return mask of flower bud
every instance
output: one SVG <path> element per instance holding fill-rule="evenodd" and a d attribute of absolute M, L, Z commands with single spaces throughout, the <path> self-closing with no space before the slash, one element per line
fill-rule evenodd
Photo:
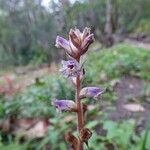
<path fill-rule="evenodd" d="M 80 132 L 80 139 L 83 143 L 84 141 L 88 148 L 88 141 L 91 137 L 92 136 L 92 132 L 87 128 L 83 128 Z"/>
<path fill-rule="evenodd" d="M 80 132 L 80 137 L 81 141 L 85 142 L 89 140 L 92 135 L 92 132 L 87 128 L 83 128 Z"/>
<path fill-rule="evenodd" d="M 59 48 L 63 48 L 69 56 L 73 57 L 75 59 L 79 59 L 81 55 L 83 55 L 88 50 L 89 46 L 93 43 L 94 39 L 94 35 L 90 33 L 90 29 L 86 27 L 83 31 L 84 32 L 80 32 L 80 30 L 78 29 L 74 29 L 76 30 L 71 29 L 69 33 L 69 40 L 67 40 L 59 36 L 57 36 L 56 41 L 56 42 L 55 46 Z"/>
<path fill-rule="evenodd" d="M 79 146 L 79 142 L 77 138 L 70 132 L 72 131 L 68 131 L 65 135 L 65 140 L 70 143 L 73 150 L 78 150 Z"/>
<path fill-rule="evenodd" d="M 77 107 L 75 103 L 76 102 L 74 102 L 71 100 L 58 100 L 56 99 L 52 101 L 52 105 L 56 107 L 56 110 L 58 110 L 58 112 L 70 111 L 75 112 L 77 111 Z"/>
<path fill-rule="evenodd" d="M 73 29 L 70 30 L 69 35 L 69 39 L 72 44 L 78 49 L 78 52 L 79 56 L 83 55 L 88 49 L 89 46 L 93 43 L 94 39 L 94 35 L 90 33 L 90 28 L 88 28 L 86 27 L 83 31 L 83 33 L 82 33 L 77 29 L 73 30 Z"/>
<path fill-rule="evenodd" d="M 68 41 L 62 37 L 58 36 L 56 38 L 56 42 L 55 46 L 58 48 L 63 48 L 66 52 L 68 54 L 72 57 L 76 54 L 74 53 L 73 53 L 72 49 L 71 49 L 69 41 Z"/>
<path fill-rule="evenodd" d="M 101 94 L 105 92 L 105 89 L 102 89 L 98 87 L 87 87 L 83 88 L 80 92 L 80 99 L 87 98 L 92 98 L 97 100 L 101 95 Z"/>

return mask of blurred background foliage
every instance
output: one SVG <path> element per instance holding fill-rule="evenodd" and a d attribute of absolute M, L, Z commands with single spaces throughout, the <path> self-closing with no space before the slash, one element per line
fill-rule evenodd
<path fill-rule="evenodd" d="M 60 57 L 64 54 L 58 50 L 54 47 L 54 43 L 56 35 L 60 33 L 64 35 L 68 32 L 70 28 L 78 27 L 78 28 L 82 29 L 86 26 L 91 27 L 95 35 L 96 39 L 103 43 L 105 45 L 107 45 L 107 38 L 106 34 L 109 32 L 112 34 L 123 34 L 131 32 L 144 32 L 149 33 L 150 28 L 149 21 L 149 10 L 150 4 L 149 0 L 132 0 L 134 1 L 126 0 L 108 0 L 108 2 L 105 0 L 98 0 L 76 1 L 62 0 L 58 1 L 54 0 L 50 0 L 47 7 L 44 7 L 43 4 L 44 0 L 0 0 L 0 60 L 1 64 L 0 67 L 12 65 L 25 65 L 31 63 L 37 64 L 46 63 L 50 63 L 53 61 L 58 61 Z"/>
<path fill-rule="evenodd" d="M 150 104 L 150 47 L 145 46 L 143 47 L 137 45 L 146 37 L 145 44 L 149 43 L 150 27 L 150 0 L 66 0 L 0 0 L 0 150 L 65 150 L 70 148 L 64 140 L 64 134 L 69 128 L 75 131 L 76 115 L 68 113 L 58 114 L 51 104 L 52 100 L 56 97 L 59 99 L 70 99 L 74 100 L 74 89 L 72 83 L 62 77 L 58 72 L 58 63 L 62 59 L 67 59 L 64 51 L 55 48 L 55 40 L 57 35 L 61 35 L 66 38 L 70 28 L 76 27 L 82 30 L 86 26 L 90 27 L 95 36 L 95 43 L 91 46 L 87 55 L 83 60 L 85 67 L 85 77 L 83 81 L 83 87 L 88 85 L 93 86 L 98 86 L 106 88 L 106 92 L 100 101 L 95 101 L 91 99 L 85 99 L 84 103 L 89 104 L 89 110 L 87 113 L 87 123 L 86 127 L 92 129 L 93 135 L 89 142 L 90 150 L 149 150 L 150 146 L 150 123 L 149 118 L 150 110 L 149 102 Z M 127 110 L 122 107 L 127 103 L 133 103 L 138 105 L 144 112 L 135 111 L 137 105 Z M 134 40 L 135 43 L 129 43 L 125 40 Z M 46 6 L 44 2 L 48 2 Z M 47 65 L 52 67 L 47 68 Z"/>

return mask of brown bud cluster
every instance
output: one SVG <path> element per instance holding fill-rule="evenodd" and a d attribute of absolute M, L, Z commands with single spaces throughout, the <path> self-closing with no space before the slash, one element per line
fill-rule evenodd
<path fill-rule="evenodd" d="M 68 131 L 65 135 L 65 140 L 70 143 L 73 150 L 80 150 L 78 149 L 79 147 L 79 140 L 70 132 L 72 131 Z"/>
<path fill-rule="evenodd" d="M 87 128 L 83 128 L 80 132 L 80 140 L 86 144 L 88 147 L 88 141 L 91 137 L 92 136 L 92 132 Z"/>
<path fill-rule="evenodd" d="M 82 31 L 84 32 L 80 32 L 80 30 L 78 29 L 71 29 L 69 33 L 69 40 L 67 40 L 59 36 L 57 36 L 56 41 L 55 47 L 56 45 L 56 47 L 65 49 L 66 53 L 75 59 L 79 59 L 81 56 L 82 55 L 86 53 L 90 45 L 93 43 L 94 39 L 94 35 L 90 33 L 90 28 L 87 28 L 87 27 Z"/>

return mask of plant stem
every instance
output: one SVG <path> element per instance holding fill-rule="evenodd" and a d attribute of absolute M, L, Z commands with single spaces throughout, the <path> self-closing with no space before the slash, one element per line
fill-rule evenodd
<path fill-rule="evenodd" d="M 76 100 L 77 108 L 78 112 L 77 110 L 77 117 L 78 121 L 77 128 L 80 135 L 80 132 L 84 125 L 83 113 L 83 109 L 82 104 L 80 101 L 80 96 L 79 98 L 80 90 L 80 75 L 78 75 L 76 79 Z M 83 150 L 83 142 L 80 141 L 79 146 L 79 150 Z"/>

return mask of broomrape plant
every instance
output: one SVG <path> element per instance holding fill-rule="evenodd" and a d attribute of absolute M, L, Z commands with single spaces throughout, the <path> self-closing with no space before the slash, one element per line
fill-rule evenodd
<path fill-rule="evenodd" d="M 87 144 L 89 139 L 92 135 L 92 133 L 89 129 L 84 127 L 85 125 L 85 114 L 87 110 L 88 110 L 87 105 L 82 103 L 82 99 L 87 98 L 92 98 L 96 100 L 98 100 L 101 95 L 101 94 L 106 90 L 98 87 L 85 87 L 82 89 L 80 89 L 81 85 L 81 82 L 85 74 L 85 72 L 83 66 L 80 61 L 82 56 L 87 52 L 89 47 L 94 41 L 94 35 L 90 33 L 90 28 L 85 28 L 81 33 L 79 29 L 72 30 L 74 29 L 70 29 L 69 36 L 69 40 L 64 39 L 63 37 L 57 36 L 56 41 L 56 47 L 64 49 L 67 55 L 69 55 L 70 59 L 66 61 L 62 60 L 62 67 L 60 71 L 64 76 L 72 80 L 76 90 L 75 97 L 75 101 L 71 100 L 59 100 L 57 99 L 53 100 L 52 105 L 54 105 L 55 106 L 57 111 L 62 112 L 66 111 L 71 112 L 76 112 L 77 116 L 77 123 L 78 137 L 74 136 L 71 131 L 68 131 L 65 135 L 65 137 L 66 141 L 70 143 L 73 150 L 83 150 L 84 148 L 84 143 Z"/>

